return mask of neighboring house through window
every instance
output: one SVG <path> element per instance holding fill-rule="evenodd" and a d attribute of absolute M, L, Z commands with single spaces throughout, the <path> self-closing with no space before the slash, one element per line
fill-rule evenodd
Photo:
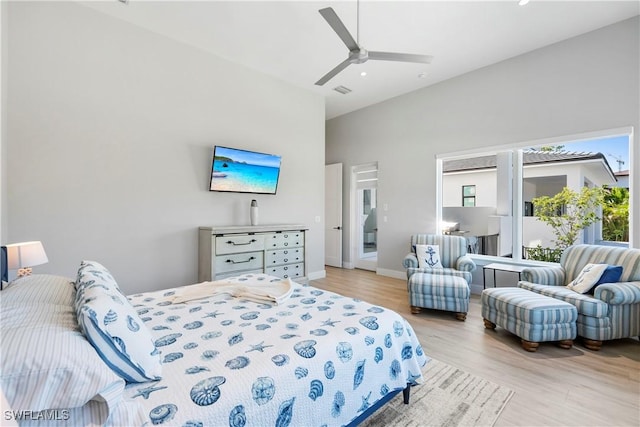
<path fill-rule="evenodd" d="M 467 207 L 476 207 L 475 199 L 476 201 L 476 185 L 462 185 L 462 206 Z"/>
<path fill-rule="evenodd" d="M 618 186 L 617 174 L 612 170 L 611 162 L 629 162 L 629 134 L 614 137 L 572 142 L 561 142 L 548 146 L 501 148 L 459 156 L 439 156 L 442 187 L 440 191 L 441 221 L 459 223 L 460 233 L 470 239 L 477 239 L 477 254 L 522 259 L 527 247 L 554 248 L 554 236 L 551 228 L 536 218 L 533 199 L 543 196 L 554 196 L 566 186 L 578 192 L 583 186 L 612 188 Z M 584 230 L 580 243 L 601 243 L 603 237 L 601 221 Z"/>

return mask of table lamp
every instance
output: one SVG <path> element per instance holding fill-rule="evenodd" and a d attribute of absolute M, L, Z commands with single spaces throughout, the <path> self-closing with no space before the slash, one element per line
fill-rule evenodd
<path fill-rule="evenodd" d="M 7 255 L 7 265 L 8 269 L 18 269 L 17 277 L 22 277 L 30 275 L 33 272 L 31 267 L 43 264 L 49 262 L 41 241 L 32 241 L 6 245 Z"/>

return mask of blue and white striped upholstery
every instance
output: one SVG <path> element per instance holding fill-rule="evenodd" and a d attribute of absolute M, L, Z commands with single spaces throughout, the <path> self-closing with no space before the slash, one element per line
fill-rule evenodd
<path fill-rule="evenodd" d="M 490 288 L 483 291 L 481 297 L 483 318 L 488 320 L 527 341 L 538 342 L 572 340 L 576 337 L 577 331 L 576 327 L 577 311 L 575 307 L 568 303 L 519 288 Z"/>
<path fill-rule="evenodd" d="M 449 311 L 460 313 L 466 313 L 468 309 L 470 291 L 468 285 L 472 280 L 471 272 L 475 270 L 476 265 L 471 258 L 467 256 L 467 242 L 464 237 L 447 235 L 427 234 L 416 234 L 411 236 L 410 247 L 411 252 L 403 258 L 403 265 L 407 270 L 409 297 L 411 306 Z M 419 244 L 438 245 L 440 250 L 440 258 L 443 268 L 418 268 L 418 262 L 414 247 Z"/>
<path fill-rule="evenodd" d="M 454 276 L 440 275 L 434 275 L 421 273 L 413 275 L 409 278 L 408 284 L 410 305 L 414 306 L 461 313 L 466 313 L 468 310 L 470 291 L 468 284 L 463 278 Z"/>
<path fill-rule="evenodd" d="M 578 309 L 577 327 L 578 335 L 593 340 L 600 341 L 637 336 L 640 336 L 640 250 L 617 247 L 593 245 L 575 245 L 566 249 L 561 258 L 559 267 L 541 267 L 525 269 L 522 274 L 523 281 L 519 282 L 518 287 L 570 303 Z M 576 293 L 564 287 L 577 276 L 587 263 L 602 263 L 622 266 L 623 270 L 620 282 L 599 285 L 595 290 L 593 295 Z"/>

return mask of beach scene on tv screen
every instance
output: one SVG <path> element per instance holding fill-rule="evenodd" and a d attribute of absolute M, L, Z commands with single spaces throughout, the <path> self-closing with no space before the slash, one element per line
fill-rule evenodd
<path fill-rule="evenodd" d="M 215 150 L 213 162 L 210 191 L 218 191 L 264 193 L 272 194 L 276 192 L 280 165 L 280 156 L 222 147 L 217 146 Z"/>

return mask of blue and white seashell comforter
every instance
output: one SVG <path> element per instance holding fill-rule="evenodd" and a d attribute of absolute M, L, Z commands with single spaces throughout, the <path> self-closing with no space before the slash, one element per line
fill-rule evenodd
<path fill-rule="evenodd" d="M 168 299 L 175 291 L 170 290 L 130 296 L 130 300 L 153 335 L 163 361 L 162 381 L 127 385 L 124 395 L 142 403 L 151 424 L 187 426 L 312 426 L 347 424 L 389 392 L 421 380 L 421 367 L 428 361 L 410 325 L 398 314 L 390 310 L 309 286 L 295 284 L 292 296 L 280 305 L 261 304 L 224 295 L 173 305 Z M 280 280 L 270 276 L 258 275 L 260 280 Z"/>

